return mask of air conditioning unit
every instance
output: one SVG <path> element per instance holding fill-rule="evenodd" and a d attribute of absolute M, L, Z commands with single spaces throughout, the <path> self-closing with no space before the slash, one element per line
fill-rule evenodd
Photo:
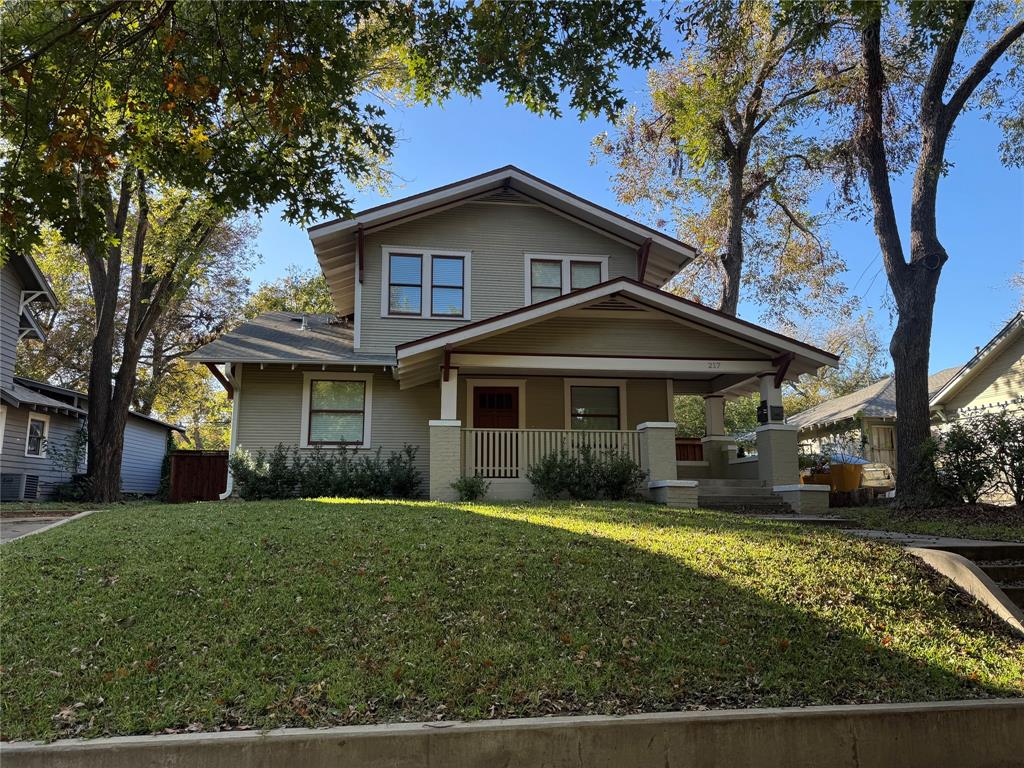
<path fill-rule="evenodd" d="M 13 501 L 22 500 L 24 491 L 25 478 L 25 474 L 4 473 L 0 475 L 0 501 Z"/>

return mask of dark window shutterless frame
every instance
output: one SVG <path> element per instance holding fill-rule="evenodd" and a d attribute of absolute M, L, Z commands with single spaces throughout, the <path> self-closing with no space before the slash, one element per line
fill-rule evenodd
<path fill-rule="evenodd" d="M 362 381 L 327 379 L 312 379 L 309 384 L 310 389 L 309 396 L 310 408 L 307 417 L 308 445 L 362 445 L 365 438 L 365 421 L 366 383 Z M 313 439 L 313 417 L 317 414 L 358 414 L 360 418 L 360 433 L 358 439 L 346 441 L 322 441 Z M 358 409 L 335 409 L 317 408 L 315 401 L 315 388 L 317 383 L 336 384 L 344 385 L 356 383 L 360 385 L 362 408 Z"/>
<path fill-rule="evenodd" d="M 423 273 L 423 255 L 411 253 L 389 253 L 389 268 L 388 315 L 397 315 L 418 316 L 422 314 Z M 395 267 L 396 259 L 414 260 L 418 261 L 418 275 L 416 283 L 403 280 L 395 281 Z M 395 308 L 396 287 L 400 296 L 407 292 L 416 294 L 416 304 L 415 309 L 409 308 Z"/>
<path fill-rule="evenodd" d="M 431 316 L 459 318 L 464 317 L 465 313 L 464 301 L 465 297 L 465 260 L 464 256 L 446 255 L 433 255 L 431 265 Z M 438 308 L 445 303 L 444 295 L 451 297 L 458 295 L 458 312 L 439 312 Z M 458 264 L 458 277 L 456 282 L 455 278 L 443 276 L 444 271 L 437 268 L 439 263 L 450 262 Z M 439 279 L 439 272 L 442 272 L 442 276 Z"/>
<path fill-rule="evenodd" d="M 616 425 L 613 429 L 617 430 L 621 429 L 621 418 L 619 402 L 620 389 L 616 386 L 572 385 L 570 389 L 570 428 L 577 428 L 572 425 L 581 423 L 586 419 L 602 418 L 615 419 Z M 598 389 L 614 391 L 615 412 L 598 412 L 576 413 L 575 402 L 575 395 L 578 390 L 595 390 Z"/>

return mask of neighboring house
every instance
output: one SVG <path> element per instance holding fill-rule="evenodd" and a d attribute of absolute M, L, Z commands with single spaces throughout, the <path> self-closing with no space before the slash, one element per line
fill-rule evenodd
<path fill-rule="evenodd" d="M 936 429 L 954 421 L 997 410 L 1024 411 L 1024 313 L 1018 313 L 964 366 L 945 369 L 929 377 L 928 384 L 932 422 Z M 827 401 L 788 418 L 786 422 L 798 427 L 801 446 L 808 451 L 821 452 L 829 447 L 850 447 L 871 461 L 884 463 L 895 469 L 897 448 L 895 434 L 896 419 L 895 380 L 890 376 L 853 393 Z"/>
<path fill-rule="evenodd" d="M 48 499 L 56 486 L 70 480 L 73 473 L 60 456 L 74 444 L 77 433 L 87 426 L 87 397 L 82 393 L 14 375 L 16 346 L 24 338 L 44 339 L 47 323 L 39 316 L 43 312 L 56 312 L 58 304 L 51 288 L 31 257 L 13 256 L 0 272 L 0 439 L 0 499 Z M 125 448 L 122 463 L 122 492 L 152 495 L 157 491 L 169 431 L 181 428 L 132 412 L 125 427 Z"/>
<path fill-rule="evenodd" d="M 510 166 L 311 228 L 308 234 L 336 304 L 336 316 L 266 313 L 193 353 L 188 359 L 208 364 L 233 398 L 231 449 L 268 450 L 277 445 L 394 451 L 414 444 L 432 498 L 452 499 L 451 483 L 465 473 L 489 478 L 493 498 L 529 498 L 532 493 L 525 470 L 541 456 L 562 446 L 574 451 L 584 444 L 631 454 L 646 468 L 656 488 L 676 487 L 678 478 L 763 480 L 766 485 L 797 483 L 796 431 L 782 423 L 780 387 L 784 380 L 838 362 L 834 355 L 660 290 L 695 255 L 692 247 Z M 765 424 L 758 433 L 759 458 L 736 460 L 735 447 L 724 433 L 724 400 L 758 390 L 765 400 Z M 676 463 L 672 399 L 679 393 L 705 396 L 707 432 L 702 460 Z"/>

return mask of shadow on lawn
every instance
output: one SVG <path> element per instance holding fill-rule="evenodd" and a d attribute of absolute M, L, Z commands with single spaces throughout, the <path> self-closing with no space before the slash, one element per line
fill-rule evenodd
<path fill-rule="evenodd" d="M 138 733 L 190 727 L 316 725 L 409 719 L 509 717 L 571 712 L 618 713 L 699 707 L 735 707 L 942 699 L 1022 694 L 1021 689 L 959 674 L 934 659 L 961 659 L 962 669 L 1005 675 L 1022 646 L 989 614 L 945 592 L 931 593 L 921 583 L 922 574 L 893 550 L 831 538 L 813 547 L 804 531 L 709 514 L 672 512 L 641 506 L 551 504 L 550 513 L 527 505 L 459 505 L 422 502 L 321 500 L 317 501 L 184 505 L 101 515 L 6 552 L 3 564 L 0 700 L 6 738 Z M 95 702 L 67 722 L 54 718 L 78 702 Z M 875 582 L 888 568 L 901 575 L 890 590 Z M 88 662 L 67 651 L 88 648 Z M 495 514 L 538 515 L 530 521 Z M 658 532 L 683 539 L 661 543 Z"/>
<path fill-rule="evenodd" d="M 640 627 L 662 647 L 654 654 L 664 661 L 679 664 L 678 703 L 755 705 L 766 698 L 773 704 L 833 703 L 987 695 L 1024 695 L 1024 690 L 983 683 L 894 648 L 890 625 L 901 613 L 936 609 L 951 612 L 958 631 L 991 633 L 1024 650 L 1018 638 L 980 606 L 946 588 L 930 572 L 902 554 L 824 529 L 808 530 L 798 526 L 712 512 L 685 512 L 648 505 L 557 503 L 540 508 L 529 504 L 455 504 L 383 501 L 370 504 L 458 515 L 462 541 L 478 536 L 494 541 L 495 556 L 515 550 L 514 541 L 527 536 L 541 552 L 569 555 L 554 569 L 515 572 L 526 590 L 532 580 L 546 588 L 573 590 L 572 612 L 552 619 L 547 629 L 554 637 L 563 629 L 566 618 L 580 628 L 585 639 L 608 633 L 625 640 Z M 871 567 L 902 567 L 913 585 L 902 593 L 857 591 L 864 583 L 821 569 L 820 595 L 806 595 L 806 584 L 786 594 L 787 603 L 728 579 L 730 564 L 717 559 L 718 574 L 693 569 L 681 557 L 640 547 L 630 538 L 614 538 L 600 534 L 600 526 L 651 526 L 677 535 L 681 529 L 701 535 L 740 536 L 761 546 L 793 545 L 829 557 L 841 556 L 868 577 Z M 844 600 L 876 617 L 855 629 L 815 614 L 810 608 Z M 702 668 L 707 692 L 688 690 L 687 672 Z M 541 517 L 541 521 L 496 517 L 473 510 L 481 508 Z M 566 530 L 556 521 L 566 518 L 588 522 L 591 530 Z M 711 689 L 722 681 L 731 693 L 720 697 Z M 622 663 L 617 641 L 604 643 Z M 575 564 L 572 587 L 561 576 Z M 797 607 L 802 598 L 807 601 L 807 611 Z M 804 564 L 814 569 L 814 554 Z M 847 594 L 827 595 L 830 589 Z"/>

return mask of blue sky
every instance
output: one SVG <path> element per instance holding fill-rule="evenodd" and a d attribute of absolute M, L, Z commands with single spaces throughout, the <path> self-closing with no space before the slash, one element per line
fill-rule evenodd
<path fill-rule="evenodd" d="M 1017 307 L 1017 293 L 1007 284 L 1024 259 L 1024 171 L 1002 168 L 998 156 L 999 129 L 969 113 L 960 120 L 946 156 L 954 167 L 941 183 L 938 210 L 941 238 L 950 255 L 940 280 L 931 348 L 931 370 L 962 364 L 1000 328 Z M 392 167 L 398 178 L 389 198 L 353 190 L 356 209 L 419 192 L 511 163 L 597 203 L 631 216 L 636 213 L 618 202 L 612 194 L 608 166 L 589 164 L 591 138 L 609 127 L 603 119 L 580 121 L 570 113 L 559 119 L 537 117 L 518 106 L 507 106 L 500 95 L 493 91 L 476 100 L 456 99 L 445 105 L 392 110 L 392 122 L 400 136 Z M 869 220 L 837 222 L 827 234 L 848 266 L 845 282 L 865 307 L 873 308 L 881 336 L 887 343 L 894 321 L 877 241 Z M 306 269 L 318 266 L 305 231 L 281 221 L 279 209 L 264 215 L 258 247 L 264 259 L 253 275 L 255 281 L 275 279 L 292 263 Z M 631 101 L 643 103 L 646 86 L 644 73 L 626 71 L 619 83 Z M 894 186 L 901 223 L 909 220 L 909 178 L 900 178 Z M 740 315 L 756 319 L 756 308 L 741 305 Z"/>

